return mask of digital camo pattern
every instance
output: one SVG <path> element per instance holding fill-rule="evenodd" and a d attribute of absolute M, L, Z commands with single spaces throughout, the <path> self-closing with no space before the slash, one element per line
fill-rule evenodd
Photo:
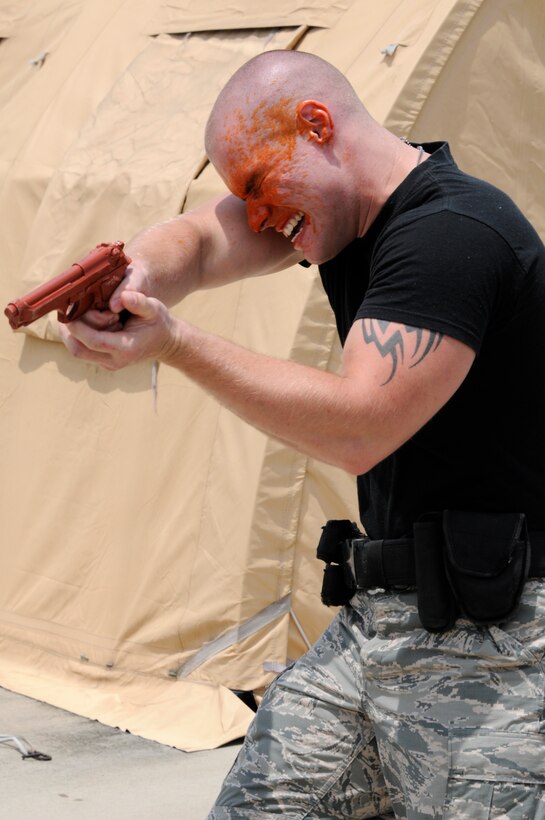
<path fill-rule="evenodd" d="M 239 755 L 208 820 L 277 818 L 327 820 L 370 817 L 460 820 L 545 820 L 545 582 L 533 581 L 527 583 L 519 609 L 506 625 L 484 628 L 460 619 L 448 633 L 432 634 L 420 628 L 414 592 L 360 594 L 344 607 L 314 647 L 270 686 Z"/>

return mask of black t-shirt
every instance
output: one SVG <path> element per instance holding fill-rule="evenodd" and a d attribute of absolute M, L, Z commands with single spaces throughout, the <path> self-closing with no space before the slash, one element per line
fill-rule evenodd
<path fill-rule="evenodd" d="M 431 143 L 423 147 L 433 156 L 412 171 L 390 197 L 365 236 L 352 242 L 336 258 L 320 266 L 320 274 L 333 309 L 342 344 L 355 318 L 383 319 L 435 331 L 459 339 L 477 352 L 475 362 L 459 390 L 421 430 L 389 457 L 358 478 L 360 516 L 368 534 L 374 538 L 397 537 L 411 533 L 413 523 L 422 513 L 445 509 L 526 512 L 531 530 L 545 529 L 545 249 L 540 238 L 511 200 L 500 190 L 457 169 L 446 143 Z"/>

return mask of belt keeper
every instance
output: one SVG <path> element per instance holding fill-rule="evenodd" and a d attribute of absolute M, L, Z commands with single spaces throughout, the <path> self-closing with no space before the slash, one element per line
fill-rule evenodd
<path fill-rule="evenodd" d="M 355 542 L 361 544 L 363 539 L 359 538 L 360 539 L 352 539 L 343 541 L 341 545 L 343 575 L 346 587 L 351 591 L 351 596 L 356 592 L 358 587 L 354 553 L 355 546 Z"/>

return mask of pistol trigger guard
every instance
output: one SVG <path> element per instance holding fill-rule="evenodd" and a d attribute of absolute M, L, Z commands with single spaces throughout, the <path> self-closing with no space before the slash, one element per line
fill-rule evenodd
<path fill-rule="evenodd" d="M 68 323 L 78 318 L 84 311 L 80 311 L 80 302 L 74 302 L 69 305 L 66 309 L 62 310 L 58 310 L 57 317 L 59 322 L 64 323 Z"/>
<path fill-rule="evenodd" d="M 93 307 L 93 298 L 88 296 L 69 304 L 63 312 L 59 311 L 59 322 L 68 323 L 77 319 L 78 319 L 91 308 Z"/>

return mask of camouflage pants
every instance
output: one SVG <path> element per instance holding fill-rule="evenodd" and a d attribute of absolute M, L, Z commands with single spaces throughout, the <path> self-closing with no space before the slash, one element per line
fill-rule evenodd
<path fill-rule="evenodd" d="M 488 818 L 545 820 L 545 581 L 528 581 L 519 607 L 509 623 L 484 629 L 461 619 L 449 632 L 434 635 L 420 628 L 414 592 L 361 594 L 344 607 L 312 649 L 273 683 L 265 696 L 232 771 L 228 775 L 209 820 L 285 818 L 387 818 L 481 820 Z"/>

